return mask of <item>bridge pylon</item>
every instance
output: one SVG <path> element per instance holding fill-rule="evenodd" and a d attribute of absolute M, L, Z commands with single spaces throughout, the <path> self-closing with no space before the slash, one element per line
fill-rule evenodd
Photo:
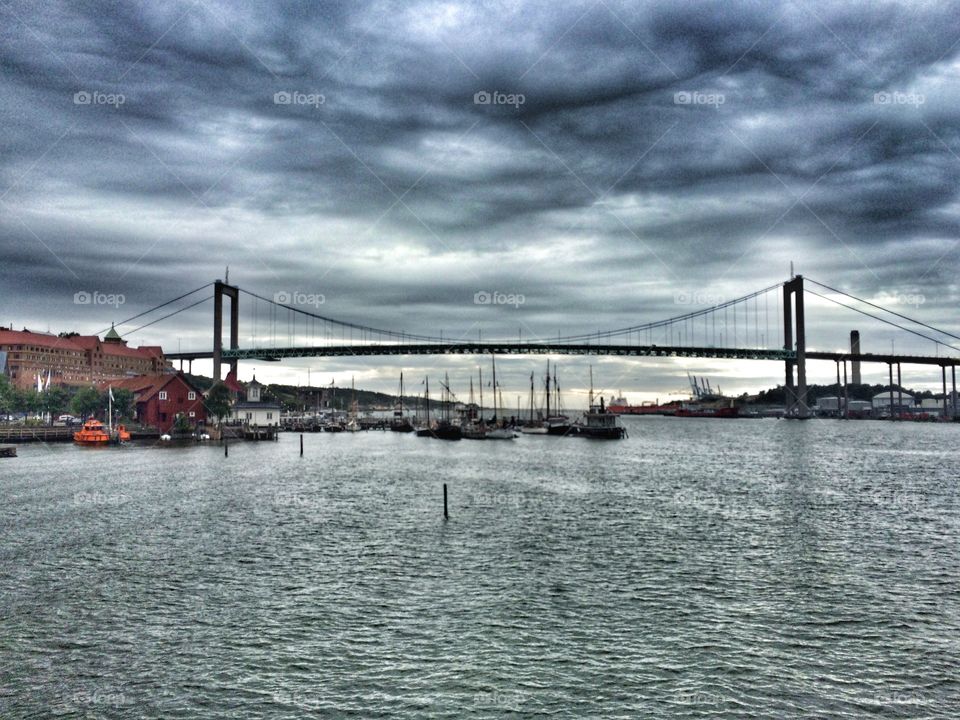
<path fill-rule="evenodd" d="M 804 299 L 803 280 L 802 275 L 797 275 L 783 285 L 784 350 L 788 352 L 795 351 L 795 360 L 789 358 L 785 362 L 785 412 L 787 417 L 807 418 L 811 416 L 807 401 L 805 334 Z M 794 368 L 796 368 L 796 383 L 794 377 Z M 796 337 L 794 341 L 794 330 Z"/>
<path fill-rule="evenodd" d="M 230 349 L 239 349 L 239 287 L 228 285 L 217 279 L 214 284 L 214 336 L 213 359 L 213 376 L 214 382 L 222 380 L 221 373 L 223 342 L 222 338 L 223 322 L 223 297 L 226 296 L 230 301 L 230 336 L 229 345 Z M 236 375 L 238 360 L 234 358 L 228 360 L 230 371 Z"/>

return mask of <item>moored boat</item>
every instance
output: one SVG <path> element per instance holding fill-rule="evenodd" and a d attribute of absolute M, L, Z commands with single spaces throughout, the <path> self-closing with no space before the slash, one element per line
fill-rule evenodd
<path fill-rule="evenodd" d="M 75 432 L 73 438 L 75 443 L 80 445 L 97 446 L 106 445 L 110 443 L 111 437 L 102 423 L 98 420 L 91 418 L 85 422 L 81 429 Z"/>

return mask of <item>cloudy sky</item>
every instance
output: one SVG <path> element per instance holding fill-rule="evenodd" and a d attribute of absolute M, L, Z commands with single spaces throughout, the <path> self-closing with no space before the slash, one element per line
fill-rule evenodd
<path fill-rule="evenodd" d="M 35 329 L 97 331 L 230 272 L 230 281 L 268 297 L 281 293 L 323 296 L 307 309 L 368 325 L 448 336 L 546 337 L 629 325 L 673 316 L 785 280 L 792 260 L 798 272 L 960 334 L 957 318 L 960 209 L 960 17 L 953 3 L 747 2 L 343 2 L 102 2 L 1 0 L 0 148 L 0 324 Z M 733 390 L 759 389 L 781 380 L 781 367 L 769 363 L 602 361 L 594 361 L 597 386 L 648 398 L 684 388 L 687 368 Z M 308 366 L 319 376 L 390 390 L 402 365 L 412 375 L 448 370 L 462 384 L 478 359 L 440 357 L 301 361 L 256 368 L 260 378 L 305 383 Z M 938 351 L 934 345 L 808 297 L 812 347 L 838 350 L 851 327 L 862 330 L 865 350 Z M 169 351 L 210 347 L 210 302 L 129 336 L 131 344 L 162 344 Z M 587 363 L 559 358 L 570 391 L 586 388 Z M 502 362 L 512 393 L 539 359 Z M 477 291 L 523 295 L 523 304 L 475 304 Z M 255 341 L 249 301 L 243 306 L 244 340 Z M 82 292 L 99 292 L 104 302 L 75 303 Z M 832 365 L 811 369 L 815 380 L 832 378 Z M 935 381 L 919 370 L 907 384 Z"/>

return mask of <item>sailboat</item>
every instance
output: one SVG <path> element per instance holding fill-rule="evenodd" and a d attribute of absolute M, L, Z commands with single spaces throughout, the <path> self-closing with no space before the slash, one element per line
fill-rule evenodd
<path fill-rule="evenodd" d="M 460 440 L 462 437 L 461 425 L 450 418 L 450 407 L 453 401 L 453 397 L 449 387 L 449 379 L 448 374 L 445 374 L 445 380 L 443 384 L 443 404 L 442 408 L 443 416 L 437 423 L 432 436 L 438 439 L 451 440 Z"/>
<path fill-rule="evenodd" d="M 495 362 L 495 355 L 492 355 L 493 390 L 494 400 L 494 426 L 486 431 L 486 439 L 493 440 L 512 440 L 516 436 L 512 429 L 502 427 L 502 423 L 497 420 L 497 388 Z"/>
<path fill-rule="evenodd" d="M 400 380 L 398 402 L 393 414 L 393 417 L 390 426 L 390 430 L 394 432 L 399 432 L 408 433 L 413 431 L 414 427 L 408 418 L 403 415 L 403 403 L 404 389 L 403 374 L 401 371 Z"/>
<path fill-rule="evenodd" d="M 358 417 L 358 404 L 356 398 L 354 379 L 352 376 L 351 381 L 351 387 L 352 395 L 350 415 L 347 423 L 345 424 L 344 429 L 349 432 L 359 432 L 361 429 Z"/>
<path fill-rule="evenodd" d="M 476 406 L 474 400 L 474 389 L 472 378 L 470 380 L 470 388 L 469 403 L 461 427 L 461 433 L 463 438 L 481 440 L 486 438 L 486 429 L 482 419 L 482 370 L 480 377 L 481 395 L 481 401 L 479 406 Z"/>
<path fill-rule="evenodd" d="M 526 434 L 547 435 L 547 428 L 543 421 L 536 418 L 534 412 L 534 373 L 531 371 L 530 382 L 530 413 L 528 421 L 522 425 L 520 429 L 521 433 Z"/>
<path fill-rule="evenodd" d="M 562 413 L 561 408 L 561 396 L 559 382 L 557 375 L 556 365 L 554 365 L 553 374 L 553 388 L 551 391 L 551 384 L 550 363 L 548 359 L 545 394 L 546 398 L 546 418 L 544 422 L 548 435 L 568 435 L 571 431 L 572 425 L 568 416 Z M 555 414 L 551 415 L 551 407 L 550 403 L 552 393 L 555 393 Z"/>
<path fill-rule="evenodd" d="M 417 437 L 432 437 L 432 433 L 430 417 L 429 384 L 429 378 L 428 375 L 425 379 L 425 424 L 417 429 L 416 432 Z"/>

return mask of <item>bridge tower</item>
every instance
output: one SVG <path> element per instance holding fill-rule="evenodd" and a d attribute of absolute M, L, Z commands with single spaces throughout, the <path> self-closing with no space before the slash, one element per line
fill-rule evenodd
<path fill-rule="evenodd" d="M 797 275 L 783 285 L 784 345 L 786 351 L 795 351 L 795 360 L 785 360 L 785 412 L 788 417 L 807 418 L 811 416 L 807 402 L 807 393 L 805 359 L 805 329 L 803 275 Z M 794 368 L 796 368 L 796 384 L 794 378 Z M 794 343 L 794 329 L 797 337 Z"/>
<path fill-rule="evenodd" d="M 238 287 L 226 284 L 220 280 L 216 280 L 214 284 L 214 337 L 213 360 L 213 376 L 214 382 L 222 379 L 221 372 L 223 341 L 222 337 L 223 323 L 223 299 L 225 295 L 230 301 L 230 349 L 237 349 L 239 345 L 239 291 Z M 234 359 L 229 360 L 230 370 L 236 376 L 238 360 Z"/>

